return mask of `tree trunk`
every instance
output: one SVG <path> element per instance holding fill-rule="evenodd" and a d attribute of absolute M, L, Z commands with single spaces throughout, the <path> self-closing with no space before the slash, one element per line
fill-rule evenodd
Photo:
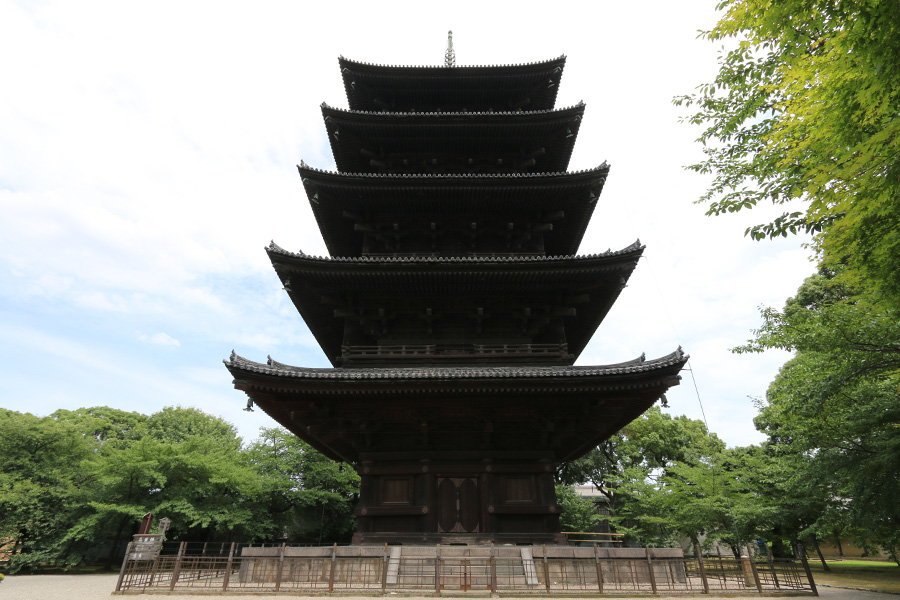
<path fill-rule="evenodd" d="M 836 545 L 839 553 L 839 557 L 843 560 L 843 553 L 840 535 L 836 535 L 835 537 L 836 541 Z"/>
<path fill-rule="evenodd" d="M 817 537 L 814 533 L 812 536 L 812 540 L 817 553 L 821 562 L 823 566 L 823 570 L 826 572 L 832 571 L 828 565 L 825 560 L 820 548 Z"/>
<path fill-rule="evenodd" d="M 113 561 L 117 556 L 119 543 L 121 539 L 122 533 L 125 526 L 129 520 L 129 516 L 125 516 L 121 519 L 118 527 L 104 567 L 107 571 L 112 569 Z"/>

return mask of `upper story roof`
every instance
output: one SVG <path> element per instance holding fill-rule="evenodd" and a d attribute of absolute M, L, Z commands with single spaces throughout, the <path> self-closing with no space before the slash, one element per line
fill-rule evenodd
<path fill-rule="evenodd" d="M 556 110 L 505 112 L 417 112 L 413 113 L 349 111 L 321 105 L 330 145 L 339 171 L 358 173 L 462 173 L 553 172 L 566 170 L 583 116 L 585 107 L 582 103 L 572 107 Z"/>
<path fill-rule="evenodd" d="M 393 66 L 369 64 L 340 57 L 339 62 L 349 105 L 352 110 L 377 111 L 421 111 L 546 110 L 554 107 L 565 62 L 565 55 L 555 59 L 527 64 L 488 66 Z"/>
<path fill-rule="evenodd" d="M 561 315 L 569 353 L 575 357 L 579 355 L 620 294 L 643 252 L 644 246 L 637 242 L 621 250 L 586 256 L 441 258 L 420 256 L 397 258 L 324 258 L 286 251 L 273 243 L 266 250 L 287 292 L 328 358 L 334 363 L 338 360 L 344 338 L 344 320 L 336 317 L 336 310 L 331 300 L 353 298 L 356 303 L 368 299 L 373 303 L 397 304 L 400 300 L 425 307 L 430 303 L 451 299 L 502 298 L 507 311 L 537 303 L 547 304 L 563 297 L 579 298 L 578 308 Z"/>
<path fill-rule="evenodd" d="M 405 175 L 351 174 L 320 171 L 301 163 L 298 169 L 314 215 L 331 256 L 361 256 L 363 234 L 357 224 L 381 218 L 418 219 L 464 218 L 470 221 L 493 219 L 505 222 L 532 221 L 551 224 L 543 233 L 544 247 L 547 255 L 572 255 L 576 253 L 598 200 L 610 168 L 605 163 L 596 168 L 573 173 L 548 173 L 492 175 Z"/>

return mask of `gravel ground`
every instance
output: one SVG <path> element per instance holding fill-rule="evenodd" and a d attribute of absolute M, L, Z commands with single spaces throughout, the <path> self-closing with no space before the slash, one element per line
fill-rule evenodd
<path fill-rule="evenodd" d="M 105 574 L 101 575 L 20 575 L 8 576 L 0 585 L 0 600 L 109 600 L 116 597 L 112 595 L 118 578 L 118 574 Z M 819 587 L 820 597 L 836 600 L 886 600 L 899 597 L 897 595 L 824 587 Z M 149 599 L 155 597 L 168 600 L 199 600 L 218 597 L 230 600 L 259 600 L 266 596 L 274 596 L 278 598 L 298 598 L 296 594 L 277 594 L 264 593 L 251 595 L 181 595 L 155 594 L 143 596 Z M 700 598 L 726 598 L 730 600 L 758 600 L 761 596 L 732 596 L 694 596 Z M 372 600 L 372 596 L 357 598 L 346 596 L 335 596 L 341 600 Z M 685 596 L 663 597 L 652 597 L 663 600 L 675 600 Z M 405 600 L 415 600 L 416 597 L 397 595 Z M 483 593 L 472 597 L 483 598 Z M 431 596 L 420 598 L 425 600 Z"/>

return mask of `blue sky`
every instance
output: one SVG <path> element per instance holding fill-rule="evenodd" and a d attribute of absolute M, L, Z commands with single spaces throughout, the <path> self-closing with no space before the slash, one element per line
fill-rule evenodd
<path fill-rule="evenodd" d="M 2 407 L 45 415 L 59 408 L 103 405 L 149 413 L 168 405 L 194 406 L 234 423 L 247 441 L 272 422 L 261 412 L 244 413 L 245 397 L 234 389 L 221 361 L 232 351 L 261 362 L 267 357 L 300 366 L 327 366 L 327 361 L 284 293 L 262 249 L 271 239 L 286 249 L 326 254 L 294 166 L 302 160 L 317 168 L 334 168 L 318 104 L 347 107 L 336 57 L 386 64 L 441 64 L 448 29 L 453 29 L 458 64 L 506 64 L 568 56 L 557 105 L 563 108 L 584 100 L 588 107 L 569 169 L 591 168 L 607 159 L 613 168 L 580 253 L 622 248 L 638 238 L 647 245 L 644 259 L 578 364 L 613 364 L 642 354 L 659 357 L 682 345 L 687 351 L 711 428 L 731 445 L 757 442 L 750 397 L 761 396 L 787 354 L 737 356 L 727 352 L 759 324 L 758 306 L 781 306 L 813 268 L 799 238 L 760 243 L 743 238 L 744 228 L 766 218 L 765 212 L 708 219 L 694 202 L 708 180 L 680 168 L 701 156 L 696 129 L 677 121 L 682 112 L 670 100 L 715 76 L 717 46 L 696 38 L 697 31 L 715 24 L 714 2 L 646 2 L 639 6 L 613 2 L 534 4 L 456 2 L 427 3 L 171 2 L 0 2 L 0 132 L 0 374 L 4 380 Z M 688 372 L 682 385 L 668 394 L 671 413 L 700 418 L 700 407 Z"/>

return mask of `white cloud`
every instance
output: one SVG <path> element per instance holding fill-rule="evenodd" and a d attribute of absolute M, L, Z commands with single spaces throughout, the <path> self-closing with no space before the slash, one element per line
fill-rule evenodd
<path fill-rule="evenodd" d="M 282 290 L 262 248 L 270 240 L 314 254 L 327 253 L 293 165 L 301 160 L 320 168 L 334 167 L 318 105 L 346 105 L 336 56 L 387 64 L 441 64 L 447 30 L 452 28 L 459 64 L 521 63 L 568 55 L 557 105 L 588 104 L 570 167 L 577 170 L 609 160 L 613 169 L 581 249 L 584 254 L 628 245 L 637 237 L 647 244 L 646 257 L 579 363 L 622 361 L 645 352 L 652 358 L 682 345 L 692 354 L 711 427 L 733 444 L 754 436 L 747 396 L 762 394 L 783 356 L 756 361 L 728 354 L 758 323 L 758 305 L 780 305 L 812 270 L 797 239 L 757 244 L 743 238 L 744 227 L 765 219 L 761 212 L 711 219 L 694 202 L 708 181 L 680 167 L 701 157 L 696 128 L 679 123 L 670 99 L 715 75 L 716 47 L 696 38 L 696 30 L 711 27 L 716 17 L 709 2 L 651 2 L 640 11 L 624 3 L 560 4 L 551 12 L 511 11 L 507 5 L 460 0 L 452 13 L 407 0 L 384 7 L 353 0 L 341 6 L 353 19 L 333 19 L 333 6 L 276 1 L 251 6 L 165 1 L 148 6 L 113 1 L 72 3 L 49 1 L 33 4 L 0 3 L 0 54 L 17 58 L 0 63 L 4 91 L 0 108 L 0 314 L 11 320 L 28 319 L 28 359 L 8 349 L 5 365 L 27 374 L 27 361 L 48 356 L 59 368 L 32 390 L 24 383 L 9 408 L 51 404 L 143 402 L 133 409 L 149 412 L 176 401 L 225 416 L 240 426 L 271 424 L 261 412 L 243 414 L 244 397 L 230 388 L 227 371 L 216 384 L 217 363 L 232 349 L 260 361 L 268 354 L 282 361 L 319 367 L 328 363 Z M 674 410 L 696 411 L 686 383 L 670 396 Z M 141 343 L 123 337 L 134 331 L 165 332 L 145 335 Z M 75 355 L 78 368 L 58 355 L 60 347 Z M 82 376 L 84 372 L 103 373 L 110 385 Z M 159 347 L 181 346 L 177 354 Z"/>
<path fill-rule="evenodd" d="M 163 332 L 158 332 L 150 335 L 146 335 L 139 332 L 137 334 L 139 341 L 146 342 L 162 346 L 181 347 L 181 343 L 176 339 Z"/>

